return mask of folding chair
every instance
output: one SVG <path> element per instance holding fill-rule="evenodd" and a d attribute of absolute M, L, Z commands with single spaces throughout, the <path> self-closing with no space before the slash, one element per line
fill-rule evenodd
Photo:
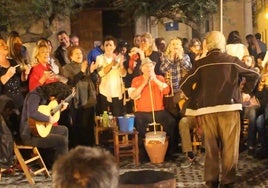
<path fill-rule="evenodd" d="M 14 152 L 18 162 L 22 169 L 28 181 L 31 185 L 35 184 L 35 182 L 33 178 L 33 176 L 38 174 L 43 173 L 46 177 L 50 177 L 50 174 L 36 146 L 16 145 L 18 144 L 14 143 Z M 36 162 L 39 164 L 40 168 L 34 171 L 31 171 L 28 167 L 27 165 L 32 164 L 34 163 L 32 162 Z M 21 152 L 23 150 L 30 150 L 32 151 L 31 156 L 30 158 L 26 159 L 26 157 L 24 158 Z"/>

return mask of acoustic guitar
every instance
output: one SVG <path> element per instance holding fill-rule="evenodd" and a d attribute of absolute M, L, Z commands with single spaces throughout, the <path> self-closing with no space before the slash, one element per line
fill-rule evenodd
<path fill-rule="evenodd" d="M 56 100 L 52 100 L 48 105 L 41 105 L 38 107 L 38 111 L 43 114 L 48 116 L 52 116 L 56 121 L 58 121 L 60 117 L 60 110 L 65 102 L 69 102 L 71 100 L 75 93 L 75 91 L 72 92 L 72 93 L 59 104 L 58 103 Z M 52 123 L 46 122 L 37 121 L 31 118 L 29 120 L 29 124 L 32 131 L 32 133 L 34 136 L 47 137 L 49 134 L 53 125 Z"/>

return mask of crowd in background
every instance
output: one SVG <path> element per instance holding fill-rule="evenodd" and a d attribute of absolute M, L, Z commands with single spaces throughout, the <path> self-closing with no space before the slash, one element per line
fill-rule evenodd
<path fill-rule="evenodd" d="M 190 167 L 197 156 L 192 149 L 190 132 L 195 127 L 199 127 L 200 123 L 197 118 L 184 115 L 184 107 L 177 103 L 185 97 L 180 87 L 181 80 L 195 65 L 197 61 L 207 56 L 206 39 L 193 38 L 189 40 L 185 38 L 175 38 L 167 41 L 162 37 L 154 39 L 150 33 L 145 33 L 134 37 L 132 45 L 124 40 L 118 40 L 112 36 L 107 36 L 88 52 L 79 46 L 79 37 L 75 35 L 69 35 L 64 31 L 60 31 L 57 35 L 60 44 L 55 51 L 50 40 L 43 38 L 37 41 L 32 54 L 28 54 L 27 49 L 23 46 L 23 42 L 17 32 L 12 31 L 6 39 L 0 39 L 0 93 L 9 97 L 14 101 L 16 109 L 7 121 L 14 137 L 20 137 L 20 122 L 24 101 L 27 94 L 38 87 L 55 82 L 60 82 L 75 89 L 75 94 L 66 110 L 62 112 L 60 119 L 57 124 L 67 126 L 69 133 L 69 147 L 72 148 L 78 145 L 94 146 L 94 137 L 95 115 L 101 115 L 105 111 L 111 112 L 115 117 L 134 112 L 136 116 L 136 128 L 139 132 L 140 148 L 140 161 L 148 161 L 142 142 L 145 134 L 144 126 L 153 122 L 152 112 L 155 112 L 157 121 L 162 124 L 170 139 L 170 143 L 166 159 L 171 159 L 179 150 L 178 145 L 181 141 L 182 150 L 186 155 L 186 160 L 182 167 Z M 268 116 L 267 96 L 268 90 L 268 64 L 265 57 L 267 51 L 266 46 L 262 41 L 260 33 L 246 35 L 247 44 L 242 44 L 242 39 L 238 31 L 231 31 L 226 42 L 226 52 L 231 55 L 236 56 L 248 66 L 261 74 L 260 82 L 250 94 L 242 94 L 243 104 L 241 119 L 249 119 L 247 142 L 240 144 L 248 148 L 248 155 L 260 158 L 268 157 L 268 149 L 266 133 L 266 128 Z M 240 77 L 240 86 L 242 91 L 246 80 Z M 149 82 L 148 93 L 144 95 L 142 91 Z M 154 96 L 150 95 L 150 86 L 153 91 Z M 131 100 L 125 100 L 130 96 Z"/>

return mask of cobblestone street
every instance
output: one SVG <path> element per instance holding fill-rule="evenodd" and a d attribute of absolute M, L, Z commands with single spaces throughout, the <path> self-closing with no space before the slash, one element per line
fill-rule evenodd
<path fill-rule="evenodd" d="M 175 161 L 169 161 L 159 164 L 145 163 L 138 166 L 133 165 L 132 161 L 127 159 L 122 161 L 120 165 L 120 174 L 131 171 L 146 170 L 156 170 L 167 171 L 175 174 L 176 180 L 176 186 L 178 187 L 199 188 L 205 187 L 203 179 L 203 172 L 204 168 L 197 162 L 189 168 L 181 168 L 180 165 L 183 161 L 183 155 L 180 153 Z M 240 155 L 237 176 L 235 187 L 249 188 L 253 188 L 268 187 L 268 159 L 259 160 L 248 156 L 247 155 L 246 151 L 240 153 Z M 41 175 L 35 176 L 36 183 L 34 186 L 30 186 L 22 172 L 16 171 L 15 175 L 6 175 L 4 174 L 0 183 L 0 187 L 13 188 L 17 187 L 22 188 L 27 187 L 45 188 L 52 187 L 52 183 L 51 178 L 46 178 Z"/>

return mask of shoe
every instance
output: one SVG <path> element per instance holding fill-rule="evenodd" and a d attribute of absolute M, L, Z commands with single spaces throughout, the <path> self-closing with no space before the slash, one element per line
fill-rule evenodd
<path fill-rule="evenodd" d="M 197 161 L 199 165 L 200 164 L 202 166 L 206 165 L 205 164 L 205 156 L 206 155 L 202 154 L 201 155 L 198 159 Z"/>
<path fill-rule="evenodd" d="M 261 148 L 257 150 L 256 149 L 255 157 L 258 159 L 263 159 L 268 158 L 268 148 Z"/>
<path fill-rule="evenodd" d="M 1 172 L 6 175 L 15 175 L 15 171 L 14 167 L 10 167 L 6 169 L 5 169 L 2 171 Z"/>
<path fill-rule="evenodd" d="M 184 161 L 181 165 L 181 168 L 189 168 L 191 165 L 192 167 L 192 165 L 195 161 L 195 157 L 192 159 L 188 157 L 185 161 L 185 163 Z"/>

